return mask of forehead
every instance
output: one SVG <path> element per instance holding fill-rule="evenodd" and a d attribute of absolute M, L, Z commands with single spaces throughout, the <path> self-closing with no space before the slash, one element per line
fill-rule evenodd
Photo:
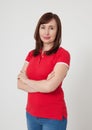
<path fill-rule="evenodd" d="M 57 26 L 56 20 L 54 19 L 52 19 L 47 23 L 42 24 L 42 25 L 53 26 Z"/>

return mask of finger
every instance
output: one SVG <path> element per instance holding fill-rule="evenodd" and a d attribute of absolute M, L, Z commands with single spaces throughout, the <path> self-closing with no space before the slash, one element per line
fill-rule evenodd
<path fill-rule="evenodd" d="M 48 75 L 47 80 L 48 80 L 54 77 L 56 75 L 54 74 L 50 74 L 52 75 Z"/>
<path fill-rule="evenodd" d="M 55 73 L 53 70 L 49 75 L 51 75 Z"/>
<path fill-rule="evenodd" d="M 50 77 L 51 77 L 55 75 L 55 72 L 53 72 L 48 75 Z"/>
<path fill-rule="evenodd" d="M 17 77 L 18 81 L 20 79 L 20 75 L 18 75 Z"/>
<path fill-rule="evenodd" d="M 23 73 L 22 69 L 20 72 L 21 73 Z"/>
<path fill-rule="evenodd" d="M 20 79 L 24 76 L 20 73 L 17 78 Z"/>
<path fill-rule="evenodd" d="M 55 71 L 53 71 L 49 74 L 50 76 L 55 74 Z"/>

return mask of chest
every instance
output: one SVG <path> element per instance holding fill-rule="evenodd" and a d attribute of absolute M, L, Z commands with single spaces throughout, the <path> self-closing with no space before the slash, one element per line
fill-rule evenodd
<path fill-rule="evenodd" d="M 40 56 L 32 57 L 27 68 L 27 71 L 26 71 L 28 78 L 36 80 L 39 80 L 46 79 L 49 73 L 54 69 L 55 63 L 55 55 L 54 54 L 50 56 L 44 55 L 45 56 Z"/>

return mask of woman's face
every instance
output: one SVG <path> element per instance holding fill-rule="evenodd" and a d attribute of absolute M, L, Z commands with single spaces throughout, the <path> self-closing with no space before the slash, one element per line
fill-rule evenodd
<path fill-rule="evenodd" d="M 52 19 L 49 23 L 43 24 L 40 25 L 39 30 L 39 35 L 43 43 L 46 44 L 44 43 L 50 44 L 54 44 L 54 41 L 56 37 L 57 31 L 57 24 L 55 20 L 56 19 Z"/>

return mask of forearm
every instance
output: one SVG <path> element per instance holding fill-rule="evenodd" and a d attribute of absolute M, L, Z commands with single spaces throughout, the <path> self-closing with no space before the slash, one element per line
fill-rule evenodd
<path fill-rule="evenodd" d="M 61 83 L 64 79 L 67 73 L 68 67 L 66 65 L 62 64 L 63 65 L 59 64 L 57 66 L 56 64 L 55 70 L 54 68 L 54 72 L 53 70 L 48 76 L 47 79 L 43 80 L 37 80 L 39 81 L 35 80 L 32 80 L 27 78 L 25 74 L 26 73 L 20 73 L 18 77 L 21 81 L 27 85 L 28 88 L 28 86 L 37 92 L 49 93 L 50 92 L 55 91 L 55 90 Z"/>
<path fill-rule="evenodd" d="M 23 89 L 23 90 L 26 89 L 26 85 L 27 85 L 27 87 L 29 87 L 28 90 L 33 89 L 34 91 L 36 91 L 36 92 L 44 92 L 44 93 L 47 93 L 53 90 L 50 90 L 51 87 L 50 86 L 52 86 L 52 85 L 50 85 L 50 79 L 52 79 L 55 75 L 54 72 L 51 72 L 48 76 L 46 80 L 39 80 L 38 82 L 37 80 L 31 80 L 31 79 L 29 79 L 26 77 L 25 73 L 22 72 L 18 75 L 18 79 L 24 83 L 25 87 L 22 86 L 22 88 L 19 89 Z M 27 84 L 25 85 L 25 84 Z"/>
<path fill-rule="evenodd" d="M 29 93 L 38 92 L 26 84 L 22 82 L 22 81 L 18 79 L 17 81 L 17 85 L 18 89 L 20 89 L 26 92 L 31 92 Z"/>
<path fill-rule="evenodd" d="M 47 93 L 49 93 L 56 90 L 57 87 L 61 84 L 64 79 L 66 75 L 67 74 L 63 75 L 59 76 L 61 77 L 57 76 L 52 76 L 54 77 L 49 79 L 43 80 L 38 80 L 40 81 L 27 79 L 26 84 L 27 82 L 27 85 L 33 88 L 37 91 Z"/>
<path fill-rule="evenodd" d="M 49 81 L 47 80 L 41 80 L 37 81 L 35 80 L 31 80 L 27 79 L 27 85 L 31 87 L 32 89 L 33 87 L 35 91 L 48 93 L 49 91 Z"/>

